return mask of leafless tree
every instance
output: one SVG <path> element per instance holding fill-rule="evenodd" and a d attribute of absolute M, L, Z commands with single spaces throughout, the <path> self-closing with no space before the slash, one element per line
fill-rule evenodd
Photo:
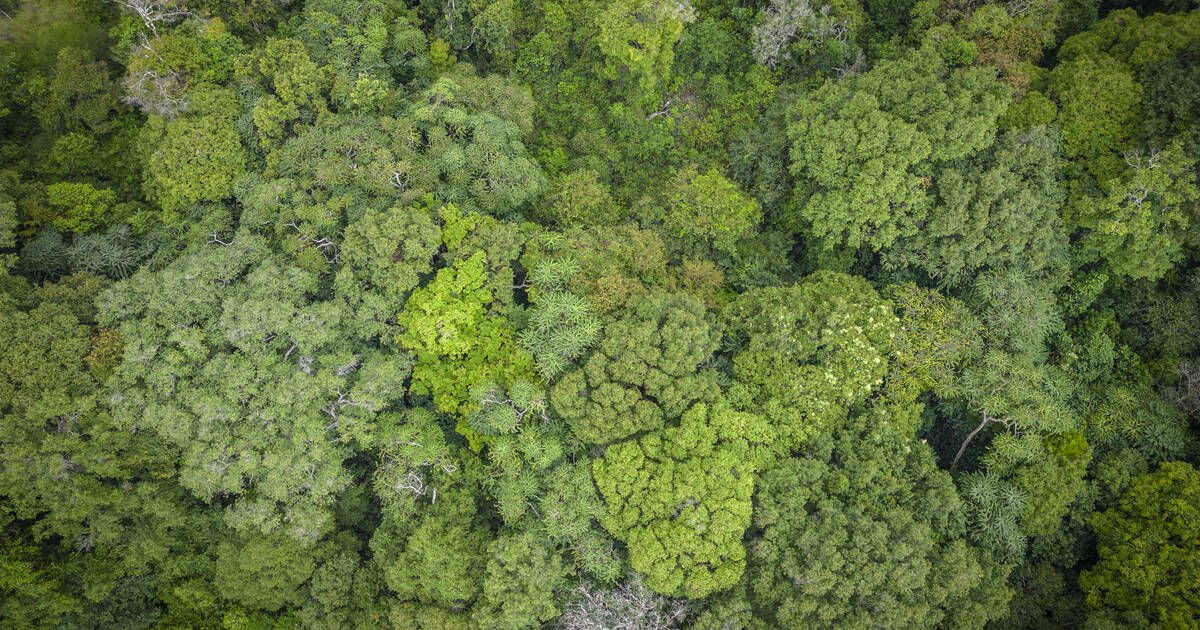
<path fill-rule="evenodd" d="M 129 73 L 122 82 L 126 93 L 122 99 L 124 103 L 137 107 L 147 113 L 168 117 L 172 117 L 187 109 L 187 104 L 183 96 L 184 82 L 176 72 L 160 72 L 153 70 L 143 70 Z"/>
<path fill-rule="evenodd" d="M 677 627 L 686 618 L 687 608 L 682 601 L 668 598 L 654 592 L 645 586 L 640 577 L 635 574 L 614 587 L 604 588 L 584 582 L 576 586 L 555 625 L 561 630 L 666 630 Z"/>
<path fill-rule="evenodd" d="M 171 24 L 192 14 L 181 2 L 174 0 L 113 0 L 116 4 L 127 11 L 136 15 L 143 21 L 147 29 L 151 31 L 156 40 L 160 37 L 157 28 L 158 24 Z"/>
<path fill-rule="evenodd" d="M 816 10 L 807 0 L 772 0 L 771 4 L 762 11 L 762 22 L 754 28 L 752 52 L 758 61 L 773 69 L 788 59 L 787 45 L 798 39 L 810 39 L 818 42 L 833 38 L 842 42 L 846 42 L 847 32 L 845 25 L 831 14 L 831 6 L 825 5 Z"/>
<path fill-rule="evenodd" d="M 1177 368 L 1179 380 L 1174 388 L 1172 399 L 1177 406 L 1194 419 L 1200 414 L 1200 360 L 1185 360 L 1179 361 Z"/>

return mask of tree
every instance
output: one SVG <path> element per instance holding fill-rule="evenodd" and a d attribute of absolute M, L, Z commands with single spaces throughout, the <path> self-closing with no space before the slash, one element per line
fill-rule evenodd
<path fill-rule="evenodd" d="M 252 56 L 248 55 L 239 66 L 239 74 L 243 81 L 253 84 L 265 93 L 255 102 L 252 115 L 260 145 L 267 150 L 277 148 L 293 135 L 299 126 L 314 119 L 316 115 L 328 108 L 323 94 L 329 81 L 327 74 L 311 59 L 301 42 L 294 39 L 272 39 Z"/>
<path fill-rule="evenodd" d="M 734 585 L 743 574 L 746 553 L 741 540 L 750 523 L 750 503 L 756 470 L 765 462 L 762 446 L 774 441 L 768 424 L 760 416 L 733 411 L 727 405 L 698 403 L 684 414 L 678 427 L 671 427 L 608 447 L 593 466 L 596 482 L 607 507 L 600 523 L 629 547 L 631 567 L 646 577 L 647 586 L 664 595 L 700 598 Z"/>
<path fill-rule="evenodd" d="M 1028 536 L 1046 534 L 1056 526 L 1082 487 L 1082 478 L 1092 455 L 1086 439 L 1079 431 L 1078 417 L 1069 404 L 1073 385 L 1066 373 L 1057 366 L 1035 363 L 1029 359 L 992 350 L 985 354 L 979 364 L 964 371 L 961 388 L 968 408 L 961 416 L 972 426 L 977 413 L 980 420 L 961 442 L 950 465 L 956 469 L 976 437 L 991 435 L 991 440 L 979 460 L 979 472 L 961 478 L 977 538 L 1000 553 L 1015 557 L 1023 553 Z"/>
<path fill-rule="evenodd" d="M 151 31 L 150 37 L 143 31 L 128 35 L 125 44 L 131 50 L 122 84 L 126 91 L 124 102 L 137 107 L 149 114 L 171 118 L 187 110 L 194 104 L 189 89 L 202 84 L 210 86 L 225 83 L 233 73 L 234 57 L 245 48 L 240 39 L 229 33 L 220 20 L 190 19 L 172 29 L 159 32 L 152 18 L 144 22 Z M 174 5 L 161 15 L 170 15 L 169 21 L 178 21 L 193 15 L 175 2 L 161 2 L 154 0 L 121 0 L 127 5 L 146 7 Z M 165 20 L 160 19 L 156 21 L 160 26 Z"/>
<path fill-rule="evenodd" d="M 756 609 L 779 627 L 981 627 L 1004 611 L 1009 594 L 1003 582 L 1003 570 L 966 540 L 966 515 L 950 476 L 937 468 L 929 446 L 902 435 L 892 417 L 914 411 L 878 407 L 853 419 L 843 432 L 811 443 L 803 451 L 805 457 L 784 459 L 762 473 L 754 509 L 755 536 L 750 545 L 750 589 Z"/>
<path fill-rule="evenodd" d="M 1078 164 L 1082 176 L 1091 175 L 1093 185 L 1113 179 L 1123 171 L 1120 154 L 1137 146 L 1141 113 L 1142 89 L 1131 70 L 1107 55 L 1097 54 L 1072 59 L 1066 58 L 1050 74 L 1050 92 L 1063 104 L 1057 118 L 1064 135 L 1064 156 Z M 1099 120 L 1091 113 L 1104 110 L 1108 115 Z"/>
<path fill-rule="evenodd" d="M 409 207 L 394 207 L 384 210 L 368 208 L 360 219 L 349 224 L 345 230 L 345 237 L 341 244 L 341 256 L 344 261 L 338 279 L 347 283 L 353 280 L 365 284 L 371 292 L 398 298 L 404 297 L 419 284 L 419 278 L 432 270 L 432 261 L 441 242 L 441 230 L 434 222 L 428 208 L 417 205 Z"/>
<path fill-rule="evenodd" d="M 325 560 L 314 571 L 308 583 L 307 597 L 299 614 L 304 627 L 334 630 L 367 625 L 380 628 L 385 625 L 388 614 L 388 605 L 392 599 L 384 583 L 382 568 L 370 559 L 363 540 L 357 537 L 352 530 L 342 530 L 332 542 Z M 364 492 L 360 496 L 369 500 L 369 492 Z"/>
<path fill-rule="evenodd" d="M 60 182 L 47 186 L 47 201 L 63 214 L 54 220 L 54 226 L 61 230 L 79 233 L 84 233 L 113 222 L 113 207 L 116 202 L 116 195 L 109 189 L 98 189 L 87 183 Z"/>
<path fill-rule="evenodd" d="M 1087 197 L 1073 205 L 1069 215 L 1074 224 L 1088 231 L 1078 240 L 1083 255 L 1105 259 L 1114 272 L 1135 279 L 1154 280 L 1167 273 L 1181 258 L 1183 245 L 1189 240 L 1193 222 L 1200 204 L 1200 189 L 1194 171 L 1194 160 L 1185 156 L 1181 144 L 1175 143 L 1163 150 L 1144 155 L 1129 153 L 1125 158 L 1131 169 L 1126 176 L 1109 180 L 1104 187 L 1105 195 L 1099 198 Z"/>
<path fill-rule="evenodd" d="M 193 96 L 193 108 L 198 113 L 166 122 L 159 120 L 148 125 L 145 132 L 156 137 L 149 152 L 145 177 L 150 194 L 163 207 L 167 224 L 178 220 L 179 215 L 188 205 L 200 201 L 218 201 L 231 196 L 233 182 L 246 168 L 246 155 L 237 131 L 233 127 L 233 111 L 228 104 L 234 100 L 231 91 L 215 90 L 211 92 Z"/>
<path fill-rule="evenodd" d="M 761 10 L 759 20 L 753 31 L 752 53 L 757 61 L 773 69 L 778 67 L 799 71 L 801 76 L 816 75 L 827 75 L 857 60 L 862 53 L 855 42 L 865 17 L 861 11 L 845 7 L 834 9 L 832 5 L 814 7 L 806 0 L 775 0 Z"/>
<path fill-rule="evenodd" d="M 216 551 L 215 582 L 224 597 L 250 608 L 273 612 L 289 605 L 298 605 L 303 601 L 304 593 L 301 587 L 309 580 L 322 554 L 321 547 L 304 547 L 293 539 L 283 535 L 244 537 L 220 544 Z"/>
<path fill-rule="evenodd" d="M 1081 203 L 1084 196 L 1095 196 L 1096 191 L 1126 173 L 1125 154 L 1142 150 L 1145 89 L 1138 75 L 1143 68 L 1168 60 L 1200 32 L 1200 19 L 1192 12 L 1168 16 L 1160 14 L 1141 19 L 1131 8 L 1112 12 L 1089 29 L 1066 40 L 1059 51 L 1059 65 L 1049 74 L 1048 93 L 1058 104 L 1058 122 L 1064 134 L 1064 155 L 1075 163 L 1077 181 L 1071 192 L 1073 200 Z M 1105 111 L 1107 115 L 1096 118 L 1095 111 Z"/>
<path fill-rule="evenodd" d="M 866 400 L 883 382 L 889 366 L 889 351 L 897 333 L 897 320 L 890 307 L 864 279 L 831 272 L 817 272 L 794 286 L 757 289 L 745 292 L 726 309 L 723 314 L 736 349 L 733 355 L 733 372 L 743 397 L 767 416 L 780 435 L 779 448 L 792 449 L 814 435 L 833 430 L 851 408 Z"/>
<path fill-rule="evenodd" d="M 111 402 L 117 425 L 147 429 L 183 451 L 178 483 L 208 502 L 225 495 L 237 498 L 226 510 L 227 521 L 239 530 L 285 531 L 299 541 L 313 542 L 332 526 L 330 508 L 334 498 L 350 481 L 343 464 L 352 443 L 370 442 L 374 417 L 403 396 L 411 365 L 406 355 L 381 352 L 345 333 L 336 304 L 315 299 L 318 277 L 273 258 L 262 239 L 242 231 L 228 243 L 200 246 L 158 272 L 144 269 L 101 296 L 103 324 L 117 328 L 126 342 L 124 360 L 114 376 L 118 392 Z"/>
<path fill-rule="evenodd" d="M 638 85 L 641 94 L 652 94 L 669 75 L 674 56 L 673 48 L 685 24 L 695 20 L 695 11 L 687 0 L 615 0 L 598 16 L 599 32 L 596 41 L 606 60 L 605 73 L 610 79 L 619 80 L 627 76 Z"/>
<path fill-rule="evenodd" d="M 1062 330 L 1063 322 L 1053 291 L 1052 280 L 1032 276 L 1019 267 L 986 271 L 976 276 L 965 301 L 979 317 L 983 326 L 986 342 L 991 348 L 1015 355 L 1040 359 L 1045 356 L 1047 339 Z"/>
<path fill-rule="evenodd" d="M 717 393 L 716 374 L 706 364 L 720 342 L 719 332 L 699 300 L 682 294 L 654 294 L 631 300 L 621 318 L 606 327 L 604 337 L 589 357 L 566 373 L 551 389 L 550 399 L 555 411 L 567 421 L 576 437 L 588 443 L 601 444 L 617 441 L 646 430 L 659 429 L 669 419 L 678 418 L 694 401 L 710 399 Z"/>
<path fill-rule="evenodd" d="M 397 343 L 413 352 L 415 360 L 411 393 L 431 395 L 438 410 L 464 415 L 472 408 L 468 392 L 474 386 L 490 381 L 505 383 L 532 374 L 534 359 L 517 345 L 515 332 L 509 323 L 499 317 L 487 314 L 486 307 L 493 302 L 493 294 L 484 288 L 486 255 L 483 251 L 477 251 L 469 257 L 439 271 L 433 281 L 414 292 L 395 319 L 401 331 L 396 338 Z"/>
<path fill-rule="evenodd" d="M 670 278 L 665 246 L 661 237 L 653 231 L 626 225 L 612 228 L 572 229 L 562 233 L 546 232 L 533 236 L 527 244 L 521 258 L 521 265 L 527 269 L 535 269 L 548 260 L 571 260 L 578 264 L 579 272 L 575 278 L 575 289 L 591 304 L 598 314 L 610 313 L 623 306 L 632 297 L 668 287 Z"/>
<path fill-rule="evenodd" d="M 685 618 L 686 608 L 681 601 L 664 597 L 647 588 L 640 576 L 634 574 L 613 588 L 605 589 L 581 581 L 573 589 L 561 615 L 554 621 L 554 627 L 560 630 L 667 630 L 675 627 Z"/>
<path fill-rule="evenodd" d="M 692 165 L 679 171 L 672 180 L 666 194 L 667 208 L 663 218 L 665 235 L 673 243 L 683 256 L 688 258 L 711 259 L 716 256 L 737 258 L 737 244 L 756 233 L 762 214 L 757 201 L 743 194 L 735 184 L 713 169 L 702 174 Z"/>
<path fill-rule="evenodd" d="M 795 101 L 788 113 L 787 135 L 791 142 L 791 174 L 798 179 L 799 215 L 790 218 L 798 226 L 802 223 L 829 247 L 839 244 L 876 250 L 887 248 L 899 238 L 915 236 L 930 214 L 931 200 L 927 190 L 936 163 L 967 157 L 993 143 L 997 119 L 1008 103 L 1009 91 L 981 69 L 951 74 L 937 53 L 928 47 L 879 64 L 869 72 L 837 82 L 833 81 Z"/>
<path fill-rule="evenodd" d="M 467 609 L 481 592 L 488 561 L 487 549 L 492 537 L 486 525 L 487 515 L 479 510 L 478 500 L 482 474 L 478 457 L 466 450 L 455 449 L 448 452 L 444 462 L 438 461 L 413 483 L 413 477 L 396 475 L 394 471 L 384 478 L 393 483 L 381 484 L 378 479 L 375 488 L 386 505 L 380 526 L 373 533 L 370 544 L 375 561 L 381 566 L 386 585 L 402 599 L 457 612 Z"/>
<path fill-rule="evenodd" d="M 109 76 L 108 66 L 104 62 L 95 60 L 88 51 L 68 47 L 59 50 L 57 62 L 49 80 L 34 87 L 32 95 L 34 99 L 32 112 L 45 130 L 54 133 L 77 132 L 105 132 L 110 125 L 111 112 L 118 107 L 116 89 Z"/>
<path fill-rule="evenodd" d="M 620 212 L 611 196 L 609 187 L 599 179 L 599 173 L 593 170 L 583 169 L 574 171 L 557 179 L 548 191 L 541 204 L 538 214 L 545 221 L 563 229 L 614 224 L 620 217 Z"/>
<path fill-rule="evenodd" d="M 621 573 L 621 562 L 612 548 L 612 541 L 595 523 L 604 511 L 593 482 L 591 459 L 571 437 L 567 428 L 553 418 L 549 412 L 544 390 L 529 382 L 517 381 L 505 389 L 489 383 L 472 392 L 478 404 L 469 421 L 470 427 L 488 439 L 487 457 L 490 464 L 486 479 L 498 515 L 509 529 L 535 534 L 560 551 L 568 551 L 574 574 L 587 574 L 600 581 L 612 581 Z"/>
<path fill-rule="evenodd" d="M 391 35 L 389 22 L 395 19 L 397 11 L 385 3 L 374 0 L 352 7 L 340 2 L 328 0 L 317 0 L 304 4 L 302 18 L 298 24 L 297 35 L 316 63 L 335 76 L 331 97 L 336 101 L 345 102 L 353 84 L 352 80 L 361 77 L 382 80 L 387 87 L 391 85 L 391 72 L 386 62 Z"/>
<path fill-rule="evenodd" d="M 475 608 L 474 617 L 482 630 L 519 630 L 532 627 L 558 616 L 559 610 L 555 602 L 556 591 L 565 586 L 568 569 L 556 550 L 544 540 L 528 532 L 497 538 L 488 548 L 489 559 L 480 606 Z"/>
<path fill-rule="evenodd" d="M 0 602 L 0 610 L 6 623 L 12 627 L 41 628 L 55 628 L 59 617 L 68 612 L 76 609 L 79 603 L 62 590 L 60 579 L 52 573 L 54 566 L 42 568 L 37 564 L 37 549 L 13 537 L 7 537 L 0 550 L 0 593 L 4 594 Z"/>
<path fill-rule="evenodd" d="M 883 295 L 895 304 L 899 318 L 899 327 L 891 345 L 895 366 L 888 374 L 884 391 L 889 400 L 911 401 L 930 389 L 945 396 L 952 393 L 964 367 L 981 354 L 983 337 L 980 322 L 963 303 L 952 297 L 944 296 L 932 289 L 923 289 L 912 283 L 903 285 L 891 285 L 884 290 Z"/>
<path fill-rule="evenodd" d="M 590 304 L 572 291 L 574 278 L 579 272 L 576 264 L 553 261 L 539 265 L 533 272 L 531 289 L 533 305 L 527 326 L 520 336 L 520 341 L 535 358 L 538 369 L 546 380 L 552 380 L 583 355 L 584 351 L 596 341 L 601 329 L 600 321 L 592 311 Z"/>
<path fill-rule="evenodd" d="M 1190 465 L 1181 461 L 1162 464 L 1158 471 L 1137 477 L 1122 496 L 1118 505 L 1092 517 L 1091 523 L 1096 532 L 1100 559 L 1096 566 L 1082 573 L 1079 580 L 1091 607 L 1125 616 L 1127 623 L 1173 628 L 1193 627 L 1200 622 L 1195 604 L 1199 596 L 1200 538 L 1194 525 L 1200 500 L 1200 474 Z"/>
<path fill-rule="evenodd" d="M 532 100 L 528 90 L 496 76 L 486 78 L 476 77 L 469 65 L 460 70 L 441 77 L 412 103 L 398 134 L 410 138 L 406 143 L 412 155 L 395 169 L 399 188 L 432 193 L 440 200 L 457 204 L 467 211 L 476 211 L 499 217 L 511 216 L 536 199 L 546 185 L 545 177 L 536 161 L 530 159 L 521 139 L 532 130 Z"/>
<path fill-rule="evenodd" d="M 916 266 L 945 287 L 960 284 L 984 268 L 1018 267 L 1032 273 L 1063 267 L 1067 249 L 1067 233 L 1060 216 L 1060 208 L 1066 197 L 1056 178 L 1059 168 L 1059 141 L 1055 133 L 1042 126 L 1027 131 L 1004 133 L 992 147 L 967 160 L 951 162 L 940 168 L 933 179 L 936 196 L 933 208 L 917 233 L 902 237 L 881 253 L 884 266 L 893 270 Z"/>

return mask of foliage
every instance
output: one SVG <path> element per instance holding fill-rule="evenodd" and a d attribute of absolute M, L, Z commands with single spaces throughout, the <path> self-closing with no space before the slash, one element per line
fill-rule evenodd
<path fill-rule="evenodd" d="M 684 257 L 710 260 L 715 256 L 737 256 L 737 245 L 755 232 L 761 220 L 761 214 L 758 203 L 741 192 L 735 184 L 713 169 L 701 175 L 692 165 L 676 174 L 667 193 L 667 207 L 664 218 L 664 228 L 668 239 L 675 242 Z"/>
<path fill-rule="evenodd" d="M 1079 581 L 1087 593 L 1087 601 L 1093 608 L 1133 613 L 1141 623 L 1161 624 L 1164 628 L 1184 628 L 1196 623 L 1196 556 L 1200 546 L 1193 525 L 1196 508 L 1200 503 L 1200 476 L 1188 463 L 1172 462 L 1163 465 L 1158 471 L 1136 477 L 1115 507 L 1093 516 L 1091 522 L 1097 533 L 1100 561 L 1094 568 L 1083 572 Z"/>
<path fill-rule="evenodd" d="M 696 13 L 688 0 L 615 0 L 598 17 L 599 31 L 595 41 L 606 59 L 605 73 L 613 79 L 630 78 L 642 91 L 652 93 L 669 74 L 673 60 L 673 45 L 679 37 L 684 25 L 694 20 Z"/>
<path fill-rule="evenodd" d="M 589 357 L 562 376 L 549 393 L 553 409 L 567 421 L 576 437 L 588 443 L 603 444 L 623 439 L 642 431 L 661 428 L 668 419 L 678 418 L 693 402 L 714 397 L 717 388 L 714 371 L 706 365 L 719 342 L 719 332 L 699 301 L 683 294 L 654 294 L 631 300 L 621 317 L 606 327 L 603 338 Z"/>
<path fill-rule="evenodd" d="M 740 539 L 750 524 L 750 501 L 754 483 L 754 473 L 763 463 L 759 447 L 772 441 L 770 426 L 759 416 L 734 411 L 723 405 L 699 403 L 684 413 L 679 425 L 608 447 L 603 458 L 594 463 L 594 476 L 607 508 L 600 523 L 629 547 L 631 567 L 646 577 L 648 587 L 668 596 L 702 597 L 734 585 L 744 571 L 746 554 Z"/>
<path fill-rule="evenodd" d="M 417 488 L 395 484 L 385 497 L 397 492 L 416 493 L 411 502 L 399 504 L 396 509 L 386 511 L 370 542 L 376 562 L 382 567 L 385 584 L 403 600 L 410 600 L 451 610 L 462 610 L 480 594 L 487 561 L 487 547 L 490 537 L 485 525 L 485 516 L 478 510 L 477 489 L 480 474 L 478 459 L 469 452 L 456 451 L 449 454 L 446 466 L 441 465 L 431 468 L 427 487 L 423 481 Z"/>
<path fill-rule="evenodd" d="M 615 228 L 600 228 L 585 231 L 577 229 L 561 233 L 545 233 L 527 245 L 521 263 L 527 269 L 536 269 L 544 260 L 569 259 L 578 264 L 579 272 L 574 279 L 575 289 L 591 303 L 598 313 L 609 313 L 621 307 L 632 297 L 668 286 L 669 280 L 665 247 L 661 237 L 651 230 L 643 230 L 627 225 Z"/>
<path fill-rule="evenodd" d="M 1181 145 L 1174 144 L 1161 151 L 1144 156 L 1129 153 L 1125 158 L 1132 170 L 1126 178 L 1110 180 L 1104 187 L 1105 195 L 1099 199 L 1089 198 L 1078 203 L 1069 215 L 1076 224 L 1090 232 L 1080 240 L 1080 248 L 1084 254 L 1105 259 L 1115 273 L 1135 279 L 1157 279 L 1170 270 L 1182 255 L 1182 245 L 1187 241 L 1190 227 L 1200 203 L 1200 188 L 1194 175 L 1194 160 L 1184 156 Z"/>
<path fill-rule="evenodd" d="M 408 180 L 404 187 L 432 193 L 441 200 L 462 205 L 465 210 L 474 210 L 501 217 L 510 216 L 535 199 L 545 186 L 545 177 L 537 163 L 529 157 L 521 140 L 531 129 L 531 98 L 528 90 L 496 76 L 485 78 L 476 77 L 464 70 L 438 79 L 413 102 L 407 114 L 411 117 L 408 146 L 417 156 L 400 164 L 396 171 L 401 182 Z"/>
<path fill-rule="evenodd" d="M 212 112 L 195 114 L 148 126 L 146 134 L 154 134 L 147 161 L 147 184 L 155 199 L 160 203 L 169 222 L 189 204 L 201 201 L 219 201 L 231 195 L 233 180 L 245 170 L 246 154 L 229 113 Z M 216 103 L 231 98 L 233 94 L 216 92 L 205 96 Z"/>
<path fill-rule="evenodd" d="M 896 367 L 889 373 L 885 389 L 888 397 L 903 401 L 912 400 L 926 391 L 933 390 L 944 395 L 952 393 L 963 368 L 973 359 L 978 357 L 982 349 L 981 323 L 965 305 L 953 298 L 944 296 L 932 289 L 924 289 L 911 284 L 888 286 L 883 295 L 895 304 L 899 317 L 899 328 L 894 338 L 892 351 Z"/>
<path fill-rule="evenodd" d="M 820 88 L 795 101 L 788 113 L 787 135 L 791 143 L 791 174 L 798 179 L 797 195 L 804 200 L 793 222 L 804 224 L 830 247 L 837 244 L 882 250 L 900 238 L 914 236 L 930 212 L 929 180 L 935 163 L 963 158 L 989 146 L 994 140 L 995 121 L 1008 103 L 1008 90 L 982 71 L 951 74 L 942 60 L 928 47 L 879 64 L 869 72 L 837 82 L 829 80 Z"/>
<path fill-rule="evenodd" d="M 476 609 L 476 620 L 483 629 L 514 630 L 530 627 L 555 617 L 560 613 L 554 603 L 554 592 L 564 585 L 566 578 L 566 568 L 557 553 L 548 545 L 531 534 L 498 538 L 489 548 L 488 575 L 483 584 L 483 605 Z"/>
<path fill-rule="evenodd" d="M 866 400 L 882 383 L 889 366 L 889 351 L 896 334 L 897 319 L 889 306 L 865 280 L 831 272 L 817 272 L 795 286 L 748 290 L 723 313 L 731 336 L 740 341 L 733 356 L 733 375 L 754 399 L 780 434 L 782 448 L 791 449 L 814 435 L 834 430 L 850 409 Z"/>
<path fill-rule="evenodd" d="M 762 10 L 759 24 L 754 29 L 753 54 L 759 62 L 772 68 L 781 66 L 798 69 L 801 74 L 828 74 L 831 70 L 841 68 L 855 62 L 862 52 L 855 43 L 863 16 L 848 7 L 841 7 L 835 12 L 832 4 L 814 7 L 806 0 L 774 0 Z"/>
<path fill-rule="evenodd" d="M 581 169 L 562 176 L 550 188 L 542 201 L 543 208 L 539 213 L 549 223 L 565 229 L 573 227 L 590 227 L 596 225 L 607 225 L 613 223 L 620 216 L 610 193 L 610 187 L 599 179 L 599 174 L 593 170 Z"/>
<path fill-rule="evenodd" d="M 1200 14 L 1184 0 L 1162 0 L 1126 9 L 1127 0 L 754 0 L 301 0 L 28 0 L 0 2 L 0 587 L 0 627 L 264 629 L 649 629 L 1194 627 L 1193 527 L 1200 438 L 1200 186 L 1195 158 L 1200 147 Z"/>

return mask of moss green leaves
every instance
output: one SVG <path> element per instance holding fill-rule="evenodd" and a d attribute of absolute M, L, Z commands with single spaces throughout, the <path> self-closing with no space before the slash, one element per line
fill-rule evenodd
<path fill-rule="evenodd" d="M 600 523 L 629 547 L 631 566 L 646 577 L 647 585 L 665 595 L 699 598 L 734 585 L 745 567 L 745 551 L 740 540 L 749 524 L 755 467 L 761 464 L 759 446 L 773 441 L 771 429 L 761 417 L 733 411 L 721 404 L 711 406 L 701 403 L 686 411 L 678 427 L 669 428 L 609 447 L 594 465 L 595 480 L 607 507 Z"/>

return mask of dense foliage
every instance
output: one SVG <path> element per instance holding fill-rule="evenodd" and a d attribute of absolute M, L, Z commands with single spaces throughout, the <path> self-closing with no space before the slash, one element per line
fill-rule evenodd
<path fill-rule="evenodd" d="M 865 0 L 0 0 L 0 628 L 208 629 L 653 630 L 1200 628 L 1200 9 L 1187 0 Z"/>

